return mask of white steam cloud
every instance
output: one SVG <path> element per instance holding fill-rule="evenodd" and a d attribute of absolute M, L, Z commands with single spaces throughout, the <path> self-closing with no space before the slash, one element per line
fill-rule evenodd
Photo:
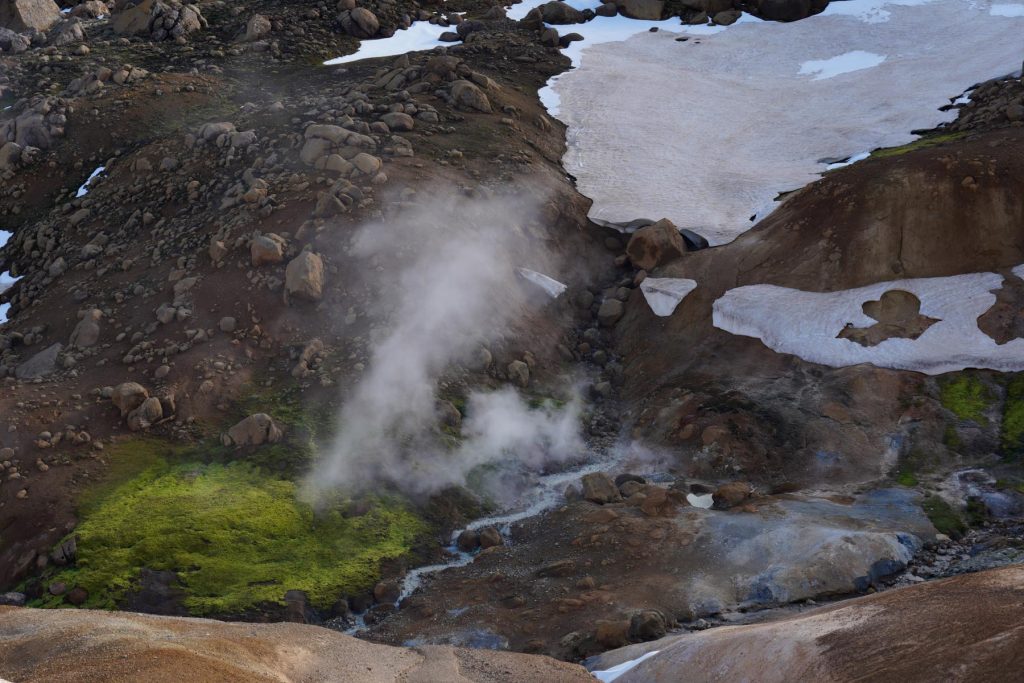
<path fill-rule="evenodd" d="M 307 491 L 314 495 L 338 488 L 351 489 L 386 481 L 408 492 L 425 493 L 463 482 L 468 473 L 481 465 L 519 463 L 532 469 L 582 454 L 584 447 L 579 431 L 581 402 L 573 398 L 561 406 L 548 405 L 531 408 L 510 388 L 468 395 L 460 442 L 446 437 L 439 428 L 437 381 L 454 363 L 464 362 L 484 344 L 500 337 L 537 305 L 514 272 L 517 266 L 551 268 L 530 246 L 524 227 L 536 214 L 523 200 L 474 200 L 446 197 L 406 210 L 396 218 L 362 226 L 353 241 L 352 253 L 364 263 L 382 263 L 375 276 L 382 280 L 375 309 L 393 311 L 385 330 L 375 338 L 366 372 L 344 402 L 339 419 L 337 439 L 307 481 Z"/>

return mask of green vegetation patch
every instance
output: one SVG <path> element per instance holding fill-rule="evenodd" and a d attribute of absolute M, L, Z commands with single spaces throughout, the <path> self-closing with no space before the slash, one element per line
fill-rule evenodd
<path fill-rule="evenodd" d="M 906 470 L 902 470 L 897 472 L 895 479 L 900 486 L 909 487 L 917 486 L 918 480 L 916 476 L 913 472 Z"/>
<path fill-rule="evenodd" d="M 1004 453 L 1008 455 L 1024 455 L 1024 374 L 1018 374 L 1008 383 L 1001 427 L 1001 443 Z"/>
<path fill-rule="evenodd" d="M 53 578 L 89 591 L 88 607 L 114 608 L 135 585 L 141 568 L 176 571 L 186 591 L 185 606 L 196 615 L 237 613 L 264 603 L 281 603 L 286 589 L 305 590 L 312 605 L 326 608 L 341 595 L 369 590 L 378 579 L 381 561 L 406 555 L 428 531 L 428 525 L 399 501 L 376 498 L 362 516 L 345 517 L 336 509 L 318 514 L 298 500 L 295 483 L 270 476 L 246 463 L 156 465 L 109 491 L 93 504 L 76 531 L 79 555 L 76 565 Z"/>
<path fill-rule="evenodd" d="M 970 376 L 962 375 L 952 379 L 948 380 L 941 384 L 940 393 L 940 400 L 943 406 L 952 412 L 960 419 L 971 420 L 981 425 L 987 425 L 988 421 L 982 412 L 990 405 L 992 398 L 990 391 L 979 379 Z"/>
<path fill-rule="evenodd" d="M 937 496 L 926 496 L 922 503 L 922 508 L 937 531 L 954 539 L 959 538 L 967 531 L 967 526 L 960 514 L 944 500 Z"/>
<path fill-rule="evenodd" d="M 871 158 L 885 158 L 897 156 L 921 149 L 932 147 L 956 140 L 965 136 L 965 132 L 950 133 L 931 135 L 926 136 L 905 145 L 894 147 L 877 149 L 871 153 Z"/>

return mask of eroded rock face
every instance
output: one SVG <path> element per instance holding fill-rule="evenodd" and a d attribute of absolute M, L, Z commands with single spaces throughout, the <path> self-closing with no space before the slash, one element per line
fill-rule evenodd
<path fill-rule="evenodd" d="M 3 0 L 0 4 L 0 26 L 17 32 L 34 31 L 46 31 L 61 19 L 60 9 L 53 0 Z"/>

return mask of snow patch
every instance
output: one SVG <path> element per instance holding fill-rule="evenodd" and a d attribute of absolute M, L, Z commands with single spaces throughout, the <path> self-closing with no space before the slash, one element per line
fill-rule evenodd
<path fill-rule="evenodd" d="M 692 506 L 705 509 L 710 509 L 713 505 L 713 494 L 706 494 L 700 495 L 690 493 L 692 494 L 687 494 L 686 499 L 690 504 Z"/>
<path fill-rule="evenodd" d="M 866 23 L 880 23 L 889 22 L 892 13 L 885 9 L 886 6 L 899 6 L 910 7 L 923 5 L 935 0 L 847 0 L 842 2 L 830 3 L 820 16 L 841 16 L 852 17 Z"/>
<path fill-rule="evenodd" d="M 1010 17 L 1024 17 L 1024 5 L 1020 4 L 993 4 L 990 9 L 991 16 Z"/>
<path fill-rule="evenodd" d="M 105 166 L 100 166 L 93 171 L 82 185 L 77 189 L 76 197 L 79 198 L 88 194 L 88 188 L 92 181 L 100 174 L 106 170 Z"/>
<path fill-rule="evenodd" d="M 774 351 L 798 356 L 806 361 L 834 367 L 842 367 L 866 363 L 881 367 L 915 371 L 933 375 L 974 367 L 1009 372 L 1024 371 L 1024 339 L 1015 339 L 1000 345 L 978 328 L 977 321 L 996 301 L 994 292 L 1002 287 L 1003 277 L 995 273 L 975 273 L 947 277 L 912 279 L 878 283 L 865 287 L 826 293 L 810 292 L 772 285 L 752 285 L 729 290 L 713 304 L 713 322 L 716 327 L 737 335 L 757 338 Z M 921 314 L 938 320 L 916 339 L 889 338 L 874 346 L 867 347 L 836 336 L 849 324 L 859 327 L 869 327 L 877 322 L 862 312 L 864 302 L 877 300 L 890 289 L 907 291 L 919 297 Z M 1024 264 L 1011 271 L 1019 277 L 1024 273 Z"/>
<path fill-rule="evenodd" d="M 813 80 L 824 80 L 843 74 L 870 68 L 877 66 L 886 60 L 886 56 L 860 50 L 853 50 L 828 59 L 807 61 L 802 64 L 798 73 L 802 75 L 814 75 Z"/>
<path fill-rule="evenodd" d="M 661 650 L 656 650 L 647 653 L 635 659 L 625 662 L 606 670 L 590 672 L 602 683 L 611 683 L 627 672 L 631 670 L 647 659 L 658 654 Z"/>
<path fill-rule="evenodd" d="M 11 287 L 15 283 L 18 278 L 12 277 L 9 272 L 2 272 L 0 275 L 0 293 L 2 293 Z M 0 306 L 0 324 L 7 322 L 7 315 L 11 305 L 3 302 Z M 0 230 L 0 248 L 5 246 L 14 233 L 8 231 Z"/>
<path fill-rule="evenodd" d="M 567 148 L 562 162 L 582 193 L 595 200 L 589 216 L 619 223 L 643 215 L 666 217 L 680 227 L 699 231 L 713 245 L 726 244 L 751 228 L 778 195 L 817 181 L 824 166 L 820 160 L 849 153 L 907 144 L 918 138 L 910 131 L 931 128 L 956 119 L 957 109 L 937 110 L 963 87 L 1006 74 L 1020 66 L 1020 28 L 1016 21 L 989 15 L 990 4 L 963 0 L 847 0 L 831 3 L 824 13 L 793 23 L 761 22 L 746 15 L 730 27 L 685 26 L 612 17 L 570 27 L 586 38 L 563 50 L 576 67 L 551 80 L 541 94 L 545 107 L 567 125 Z M 971 26 L 969 31 L 950 31 L 949 26 Z"/>
<path fill-rule="evenodd" d="M 396 56 L 411 52 L 428 50 L 447 44 L 437 39 L 443 32 L 454 31 L 454 27 L 443 27 L 424 21 L 415 22 L 407 29 L 397 31 L 390 38 L 370 39 L 360 41 L 359 49 L 354 53 L 325 61 L 324 65 L 330 66 L 342 64 L 365 59 Z"/>
<path fill-rule="evenodd" d="M 640 288 L 648 304 L 655 315 L 662 317 L 671 316 L 681 301 L 697 287 L 697 282 L 691 279 L 677 278 L 655 278 L 647 277 L 641 284 Z"/>
<path fill-rule="evenodd" d="M 839 162 L 830 163 L 826 166 L 826 170 L 833 170 L 851 165 L 868 158 L 871 156 L 871 152 L 861 152 Z"/>
<path fill-rule="evenodd" d="M 553 299 L 558 298 L 567 289 L 566 285 L 550 277 L 535 271 L 523 268 L 517 268 L 516 271 L 519 276 L 535 285 L 539 287 Z"/>

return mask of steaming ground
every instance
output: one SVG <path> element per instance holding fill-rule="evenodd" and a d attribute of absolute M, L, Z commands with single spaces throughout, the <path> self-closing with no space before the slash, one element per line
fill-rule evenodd
<path fill-rule="evenodd" d="M 536 209 L 525 199 L 469 200 L 447 197 L 404 211 L 398 217 L 361 226 L 353 239 L 351 251 L 364 262 L 375 265 L 381 281 L 377 306 L 386 321 L 376 335 L 366 373 L 345 401 L 338 418 L 338 436 L 324 461 L 309 477 L 306 488 L 315 495 L 333 489 L 386 483 L 412 493 L 428 493 L 463 481 L 471 470 L 490 463 L 521 464 L 533 469 L 582 454 L 585 448 L 579 432 L 582 404 L 571 378 L 566 378 L 561 392 L 563 401 L 530 407 L 514 388 L 470 392 L 465 401 L 466 416 L 458 443 L 440 427 L 445 409 L 452 411 L 451 404 L 439 403 L 439 387 L 445 375 L 465 366 L 484 371 L 492 362 L 486 345 L 500 338 L 515 321 L 552 299 L 518 277 L 515 268 L 527 264 L 552 274 L 557 265 L 531 245 L 524 228 L 536 218 Z M 398 246 L 398 264 L 388 261 Z"/>

